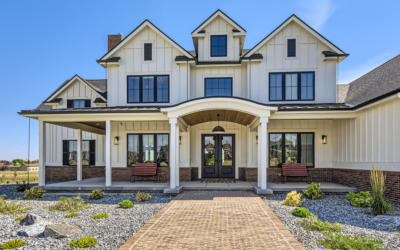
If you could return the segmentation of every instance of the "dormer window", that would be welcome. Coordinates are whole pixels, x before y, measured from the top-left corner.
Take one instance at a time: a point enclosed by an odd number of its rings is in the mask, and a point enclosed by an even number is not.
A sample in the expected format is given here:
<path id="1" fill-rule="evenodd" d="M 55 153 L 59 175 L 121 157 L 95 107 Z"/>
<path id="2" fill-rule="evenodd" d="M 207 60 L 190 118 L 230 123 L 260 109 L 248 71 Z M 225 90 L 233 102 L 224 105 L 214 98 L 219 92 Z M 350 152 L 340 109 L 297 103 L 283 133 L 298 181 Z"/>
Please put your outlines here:
<path id="1" fill-rule="evenodd" d="M 150 43 L 145 43 L 144 46 L 144 61 L 152 61 L 152 44 Z"/>
<path id="2" fill-rule="evenodd" d="M 67 108 L 80 108 L 91 107 L 91 100 L 67 100 Z"/>
<path id="3" fill-rule="evenodd" d="M 288 39 L 287 42 L 287 57 L 296 57 L 296 39 Z"/>
<path id="4" fill-rule="evenodd" d="M 212 36 L 211 37 L 211 57 L 223 57 L 227 56 L 227 36 L 225 35 L 214 35 Z"/>

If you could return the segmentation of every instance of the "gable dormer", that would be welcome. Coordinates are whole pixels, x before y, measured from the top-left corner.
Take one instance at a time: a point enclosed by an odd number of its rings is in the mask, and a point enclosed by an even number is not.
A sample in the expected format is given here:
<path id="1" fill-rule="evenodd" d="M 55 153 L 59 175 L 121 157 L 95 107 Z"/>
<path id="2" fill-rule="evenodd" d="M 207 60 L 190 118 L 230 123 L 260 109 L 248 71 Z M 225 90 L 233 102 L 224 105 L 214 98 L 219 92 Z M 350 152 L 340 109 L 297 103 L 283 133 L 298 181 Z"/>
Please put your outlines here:
<path id="1" fill-rule="evenodd" d="M 198 61 L 200 62 L 219 61 L 234 61 L 238 62 L 243 49 L 244 42 L 247 31 L 220 10 L 218 10 L 192 32 L 192 37 Z"/>

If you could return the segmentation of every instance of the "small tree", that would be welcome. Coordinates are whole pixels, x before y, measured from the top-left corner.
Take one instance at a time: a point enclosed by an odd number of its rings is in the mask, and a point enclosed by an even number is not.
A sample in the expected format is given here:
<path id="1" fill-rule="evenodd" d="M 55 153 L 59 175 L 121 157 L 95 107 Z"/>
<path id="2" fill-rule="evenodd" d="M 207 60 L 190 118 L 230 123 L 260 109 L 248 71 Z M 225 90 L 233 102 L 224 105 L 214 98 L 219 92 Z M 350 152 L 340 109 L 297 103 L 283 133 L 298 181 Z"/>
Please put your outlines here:
<path id="1" fill-rule="evenodd" d="M 15 170 L 14 173 L 14 174 L 15 179 L 18 175 L 17 170 Z"/>

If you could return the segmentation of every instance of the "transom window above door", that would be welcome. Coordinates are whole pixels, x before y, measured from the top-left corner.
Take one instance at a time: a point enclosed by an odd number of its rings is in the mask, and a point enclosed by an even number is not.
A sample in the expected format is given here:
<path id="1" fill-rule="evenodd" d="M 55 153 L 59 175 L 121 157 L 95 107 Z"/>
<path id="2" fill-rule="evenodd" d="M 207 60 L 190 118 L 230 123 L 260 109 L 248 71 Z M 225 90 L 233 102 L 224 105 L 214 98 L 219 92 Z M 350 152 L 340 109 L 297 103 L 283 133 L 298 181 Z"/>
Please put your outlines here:
<path id="1" fill-rule="evenodd" d="M 232 96 L 232 78 L 206 78 L 205 81 L 205 97 L 216 96 Z"/>
<path id="2" fill-rule="evenodd" d="M 169 103 L 169 76 L 127 76 L 127 103 Z"/>
<path id="3" fill-rule="evenodd" d="M 211 57 L 222 57 L 227 56 L 227 36 L 225 35 L 212 35 L 211 38 Z"/>
<path id="4" fill-rule="evenodd" d="M 270 101 L 295 101 L 302 100 L 300 101 L 309 100 L 315 100 L 314 91 L 315 93 L 315 81 L 314 72 L 290 72 L 286 73 L 270 73 L 269 78 L 269 97 Z"/>

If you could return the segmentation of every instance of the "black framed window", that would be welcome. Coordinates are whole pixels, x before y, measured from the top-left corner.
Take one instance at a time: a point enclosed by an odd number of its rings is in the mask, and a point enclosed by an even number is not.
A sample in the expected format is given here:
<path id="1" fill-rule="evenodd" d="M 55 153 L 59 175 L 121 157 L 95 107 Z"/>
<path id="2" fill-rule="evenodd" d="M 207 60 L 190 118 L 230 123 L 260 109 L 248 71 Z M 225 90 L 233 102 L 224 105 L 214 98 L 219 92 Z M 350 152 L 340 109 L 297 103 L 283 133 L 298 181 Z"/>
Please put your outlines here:
<path id="1" fill-rule="evenodd" d="M 216 57 L 227 56 L 227 36 L 225 35 L 212 35 L 211 38 L 211 57 Z"/>
<path id="2" fill-rule="evenodd" d="M 270 101 L 280 101 L 315 100 L 315 72 L 289 72 L 287 73 L 270 73 L 269 78 L 269 97 Z"/>
<path id="3" fill-rule="evenodd" d="M 269 167 L 281 167 L 283 163 L 305 163 L 307 167 L 314 167 L 314 154 L 315 150 L 314 145 L 314 133 L 269 133 Z"/>
<path id="4" fill-rule="evenodd" d="M 152 163 L 156 162 L 158 166 L 169 166 L 169 134 L 127 134 L 127 144 L 128 142 L 127 148 L 128 152 L 127 157 L 128 167 L 134 166 L 138 163 Z"/>
<path id="5" fill-rule="evenodd" d="M 169 76 L 127 76 L 127 102 L 130 103 L 169 103 Z"/>
<path id="6" fill-rule="evenodd" d="M 145 43 L 144 46 L 144 61 L 151 61 L 152 59 L 152 44 L 150 43 Z"/>
<path id="7" fill-rule="evenodd" d="M 91 107 L 91 100 L 89 99 L 85 99 L 87 100 L 67 100 L 67 108 L 80 108 Z"/>
<path id="8" fill-rule="evenodd" d="M 63 140 L 63 165 L 76 166 L 77 164 L 77 140 Z M 85 166 L 91 165 L 95 165 L 95 140 L 83 140 L 82 143 L 82 165 Z"/>
<path id="9" fill-rule="evenodd" d="M 214 96 L 232 96 L 232 78 L 206 78 L 205 81 L 205 97 Z"/>
<path id="10" fill-rule="evenodd" d="M 296 57 L 296 39 L 288 39 L 287 42 L 287 57 Z"/>

